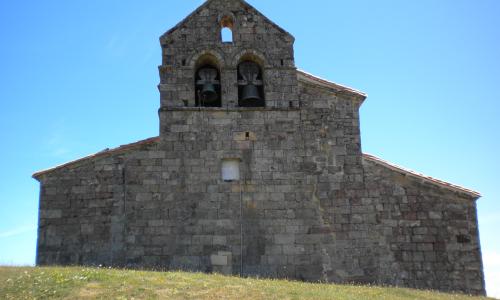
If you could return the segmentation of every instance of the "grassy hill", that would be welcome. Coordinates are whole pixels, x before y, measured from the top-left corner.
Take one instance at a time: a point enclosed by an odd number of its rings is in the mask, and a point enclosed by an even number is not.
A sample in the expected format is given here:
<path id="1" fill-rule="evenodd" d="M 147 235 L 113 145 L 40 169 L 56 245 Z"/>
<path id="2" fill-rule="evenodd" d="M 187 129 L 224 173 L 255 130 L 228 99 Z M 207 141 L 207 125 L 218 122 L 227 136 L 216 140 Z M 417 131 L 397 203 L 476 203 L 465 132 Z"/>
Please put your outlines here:
<path id="1" fill-rule="evenodd" d="M 219 275 L 211 275 L 196 273 L 170 272 L 153 272 L 77 267 L 64 268 L 60 267 L 42 268 L 18 267 L 0 267 L 0 299 L 137 299 L 281 299 L 388 299 L 418 299 L 455 300 L 488 299 L 483 297 L 470 297 L 466 296 L 408 289 L 361 286 L 320 284 L 316 284 L 279 280 L 246 279 Z"/>

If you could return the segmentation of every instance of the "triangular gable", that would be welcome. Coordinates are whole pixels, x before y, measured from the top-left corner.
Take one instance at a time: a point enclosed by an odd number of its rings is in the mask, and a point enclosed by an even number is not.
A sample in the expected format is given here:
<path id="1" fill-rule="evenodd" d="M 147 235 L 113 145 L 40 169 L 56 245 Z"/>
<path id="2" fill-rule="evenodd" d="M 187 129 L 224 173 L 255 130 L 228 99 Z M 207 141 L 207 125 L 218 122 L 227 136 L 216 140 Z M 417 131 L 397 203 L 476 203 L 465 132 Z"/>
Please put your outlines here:
<path id="1" fill-rule="evenodd" d="M 209 7 L 212 3 L 221 0 L 207 0 L 190 14 L 176 25 L 163 34 L 160 38 L 160 42 L 166 41 L 167 37 L 180 28 L 188 22 L 204 9 Z M 271 25 L 280 32 L 288 36 L 292 41 L 296 39 L 288 32 L 279 26 L 268 18 L 255 8 L 243 0 L 232 0 L 240 3 L 242 7 L 246 10 L 250 10 L 256 15 L 260 16 L 263 20 Z"/>

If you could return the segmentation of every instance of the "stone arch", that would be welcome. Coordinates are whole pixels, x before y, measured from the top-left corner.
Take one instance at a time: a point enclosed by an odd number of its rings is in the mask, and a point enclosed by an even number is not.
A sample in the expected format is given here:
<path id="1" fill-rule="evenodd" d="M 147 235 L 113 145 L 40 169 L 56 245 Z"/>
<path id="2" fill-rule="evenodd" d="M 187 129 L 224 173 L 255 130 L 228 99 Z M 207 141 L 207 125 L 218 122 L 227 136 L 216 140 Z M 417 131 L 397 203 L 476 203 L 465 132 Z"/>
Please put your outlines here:
<path id="1" fill-rule="evenodd" d="M 229 18 L 232 20 L 233 24 L 233 26 L 235 25 L 235 21 L 236 19 L 234 14 L 230 11 L 222 11 L 218 16 L 217 20 L 219 24 L 221 24 L 226 20 Z"/>
<path id="2" fill-rule="evenodd" d="M 258 51 L 254 49 L 245 49 L 236 53 L 232 58 L 230 63 L 230 67 L 233 68 L 237 68 L 237 67 L 242 61 L 247 60 L 253 61 L 260 65 L 260 66 L 263 70 L 267 68 L 268 66 L 268 61 L 265 55 L 259 51 Z"/>
<path id="3" fill-rule="evenodd" d="M 224 55 L 220 52 L 218 50 L 212 49 L 205 49 L 197 51 L 187 59 L 188 63 L 187 66 L 193 69 L 195 69 L 202 58 L 206 57 L 212 57 L 214 62 L 217 66 L 220 69 L 218 70 L 222 69 L 225 64 Z"/>

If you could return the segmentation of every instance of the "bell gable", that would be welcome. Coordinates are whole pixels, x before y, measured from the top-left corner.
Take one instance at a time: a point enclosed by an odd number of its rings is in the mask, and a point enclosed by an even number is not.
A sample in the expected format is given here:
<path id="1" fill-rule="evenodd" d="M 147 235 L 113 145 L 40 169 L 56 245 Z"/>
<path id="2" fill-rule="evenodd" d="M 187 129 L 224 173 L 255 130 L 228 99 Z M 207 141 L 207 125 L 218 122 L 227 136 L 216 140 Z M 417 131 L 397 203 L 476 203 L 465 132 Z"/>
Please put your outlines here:
<path id="1" fill-rule="evenodd" d="M 160 72 L 160 86 L 161 108 L 184 107 L 285 107 L 298 105 L 297 80 L 293 49 L 294 37 L 275 24 L 247 3 L 240 0 L 209 0 L 160 38 L 162 49 L 162 64 L 159 68 Z"/>

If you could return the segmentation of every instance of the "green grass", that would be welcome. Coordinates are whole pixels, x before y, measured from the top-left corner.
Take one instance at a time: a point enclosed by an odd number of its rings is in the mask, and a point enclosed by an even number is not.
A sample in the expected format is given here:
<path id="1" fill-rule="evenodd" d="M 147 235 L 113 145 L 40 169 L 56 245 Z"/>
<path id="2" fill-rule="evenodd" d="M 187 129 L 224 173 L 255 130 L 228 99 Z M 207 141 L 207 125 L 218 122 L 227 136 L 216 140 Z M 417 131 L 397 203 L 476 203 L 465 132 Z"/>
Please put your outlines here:
<path id="1" fill-rule="evenodd" d="M 367 299 L 435 299 L 439 300 L 482 299 L 489 299 L 482 297 L 468 297 L 468 296 L 398 288 L 324 284 L 317 284 L 280 280 L 251 279 L 196 273 L 172 272 L 155 272 L 77 267 L 0 267 L 0 299 L 239 299 L 354 299 L 358 300 Z"/>

